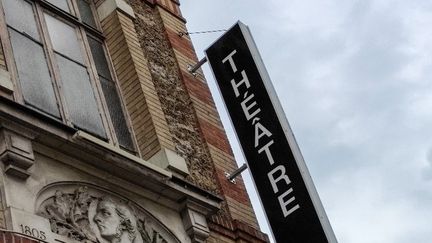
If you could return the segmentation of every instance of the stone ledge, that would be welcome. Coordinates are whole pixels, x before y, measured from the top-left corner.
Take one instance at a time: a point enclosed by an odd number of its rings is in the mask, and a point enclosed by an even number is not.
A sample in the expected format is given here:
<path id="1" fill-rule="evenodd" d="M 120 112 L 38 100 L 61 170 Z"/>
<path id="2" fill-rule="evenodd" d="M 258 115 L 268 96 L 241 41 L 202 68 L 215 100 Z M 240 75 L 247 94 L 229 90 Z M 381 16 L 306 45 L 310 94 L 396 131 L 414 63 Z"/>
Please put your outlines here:
<path id="1" fill-rule="evenodd" d="M 78 131 L 73 135 L 73 139 L 80 140 L 92 143 L 95 145 L 100 146 L 113 152 L 121 156 L 136 162 L 149 168 L 162 175 L 167 177 L 171 177 L 171 173 L 162 169 L 161 168 L 160 166 L 156 166 L 151 163 L 148 162 L 121 149 L 101 140 L 87 133 L 82 131 Z"/>

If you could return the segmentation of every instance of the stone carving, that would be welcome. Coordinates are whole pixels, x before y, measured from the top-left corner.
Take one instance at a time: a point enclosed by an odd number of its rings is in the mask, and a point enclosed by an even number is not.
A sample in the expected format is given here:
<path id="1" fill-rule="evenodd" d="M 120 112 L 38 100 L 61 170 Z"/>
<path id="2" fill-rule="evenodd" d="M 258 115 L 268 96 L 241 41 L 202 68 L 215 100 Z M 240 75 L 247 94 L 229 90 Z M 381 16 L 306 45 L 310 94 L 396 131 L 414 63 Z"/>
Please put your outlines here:
<path id="1" fill-rule="evenodd" d="M 126 206 L 121 204 L 116 204 L 110 197 L 105 197 L 97 204 L 96 214 L 93 219 L 96 223 L 99 229 L 101 237 L 111 243 L 119 242 L 124 243 L 130 242 L 133 243 L 167 243 L 167 242 L 157 231 L 152 232 L 152 238 L 145 228 L 145 222 L 142 220 L 138 220 Z"/>
<path id="2" fill-rule="evenodd" d="M 88 243 L 164 243 L 179 242 L 176 238 L 170 235 L 170 233 L 144 213 L 137 213 L 132 207 L 121 200 L 107 195 L 91 195 L 88 191 L 87 187 L 79 187 L 71 193 L 64 192 L 60 190 L 56 191 L 53 196 L 44 201 L 39 208 L 40 215 L 49 219 L 51 224 L 51 230 L 55 233 L 62 235 L 77 241 Z"/>
<path id="3" fill-rule="evenodd" d="M 52 231 L 58 234 L 63 235 L 78 241 L 93 242 L 97 242 L 94 234 L 90 228 L 88 214 L 88 209 L 92 200 L 92 199 L 86 192 L 86 187 L 80 187 L 72 194 L 64 193 L 60 191 L 56 191 L 52 203 L 47 205 L 43 214 L 45 216 L 50 220 Z"/>

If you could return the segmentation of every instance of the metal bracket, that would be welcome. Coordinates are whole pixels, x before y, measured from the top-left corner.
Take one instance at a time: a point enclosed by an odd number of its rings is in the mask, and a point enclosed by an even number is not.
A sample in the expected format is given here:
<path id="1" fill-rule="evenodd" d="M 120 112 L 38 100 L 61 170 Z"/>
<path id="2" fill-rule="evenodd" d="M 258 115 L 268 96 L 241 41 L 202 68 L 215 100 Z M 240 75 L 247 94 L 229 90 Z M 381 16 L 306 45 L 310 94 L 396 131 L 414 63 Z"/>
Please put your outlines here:
<path id="1" fill-rule="evenodd" d="M 234 171 L 230 174 L 230 173 L 225 172 L 225 175 L 228 180 L 229 181 L 234 184 L 236 184 L 235 178 L 248 168 L 247 164 L 246 163 L 244 164 L 239 168 Z"/>
<path id="2" fill-rule="evenodd" d="M 188 64 L 187 69 L 189 72 L 190 73 L 195 77 L 197 76 L 197 73 L 196 72 L 203 64 L 207 62 L 207 58 L 205 57 L 203 58 L 199 61 L 199 62 L 192 66 L 193 65 L 189 65 Z"/>
<path id="3" fill-rule="evenodd" d="M 188 34 L 190 33 L 186 32 L 179 31 L 178 34 L 179 37 L 183 37 L 185 35 L 190 35 Z"/>

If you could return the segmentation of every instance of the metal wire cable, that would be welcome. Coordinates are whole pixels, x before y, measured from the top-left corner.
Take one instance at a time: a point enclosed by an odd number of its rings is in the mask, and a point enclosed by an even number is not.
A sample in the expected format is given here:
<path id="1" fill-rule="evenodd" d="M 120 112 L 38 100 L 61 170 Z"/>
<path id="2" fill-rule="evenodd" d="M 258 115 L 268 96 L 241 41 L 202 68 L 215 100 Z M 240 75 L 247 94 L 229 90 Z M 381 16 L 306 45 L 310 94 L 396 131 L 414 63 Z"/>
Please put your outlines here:
<path id="1" fill-rule="evenodd" d="M 200 34 L 210 33 L 219 32 L 224 32 L 228 30 L 225 29 L 222 29 L 218 30 L 213 30 L 205 31 L 189 32 L 179 32 L 178 34 L 180 37 L 185 35 Z"/>

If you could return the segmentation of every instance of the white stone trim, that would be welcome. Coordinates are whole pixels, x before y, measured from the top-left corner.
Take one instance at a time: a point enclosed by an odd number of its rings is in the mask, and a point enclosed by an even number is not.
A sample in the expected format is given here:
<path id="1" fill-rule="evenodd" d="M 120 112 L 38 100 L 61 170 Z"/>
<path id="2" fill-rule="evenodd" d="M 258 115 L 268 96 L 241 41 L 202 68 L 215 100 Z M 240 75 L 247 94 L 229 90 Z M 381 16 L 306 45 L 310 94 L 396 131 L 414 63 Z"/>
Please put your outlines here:
<path id="1" fill-rule="evenodd" d="M 101 21 L 105 19 L 107 17 L 113 12 L 117 10 L 117 9 L 126 14 L 130 17 L 134 19 L 136 18 L 133 10 L 131 6 L 123 0 L 105 0 L 97 9 L 98 14 Z"/>
<path id="2" fill-rule="evenodd" d="M 175 152 L 165 148 L 162 148 L 159 152 L 149 159 L 149 162 L 159 167 L 169 169 L 174 172 L 180 173 L 181 175 L 185 176 L 189 175 L 189 173 L 185 159 L 180 156 L 176 153 Z"/>

